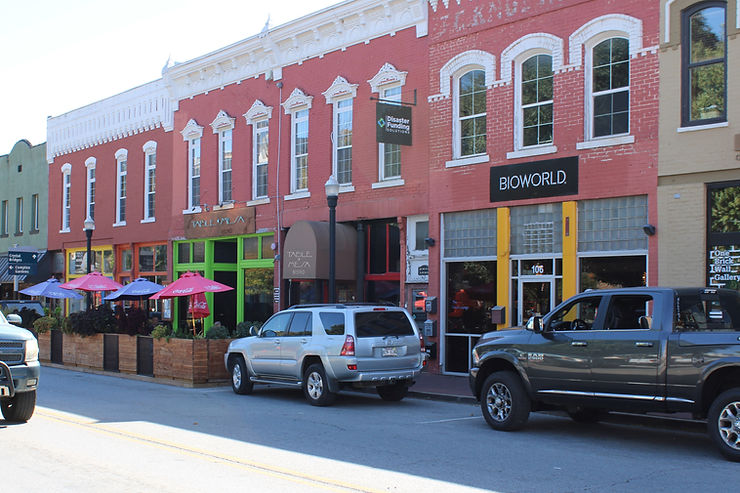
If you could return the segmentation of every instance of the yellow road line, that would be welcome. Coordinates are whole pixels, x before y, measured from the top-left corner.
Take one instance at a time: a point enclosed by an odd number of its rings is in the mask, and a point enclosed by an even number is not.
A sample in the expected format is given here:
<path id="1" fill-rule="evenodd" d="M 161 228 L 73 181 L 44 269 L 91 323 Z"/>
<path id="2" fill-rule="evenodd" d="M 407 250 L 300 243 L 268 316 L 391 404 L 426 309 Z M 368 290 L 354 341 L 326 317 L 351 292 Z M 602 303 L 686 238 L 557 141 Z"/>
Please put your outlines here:
<path id="1" fill-rule="evenodd" d="M 94 420 L 83 420 L 67 415 L 59 414 L 45 409 L 41 410 L 37 408 L 34 416 L 40 416 L 48 419 L 83 428 L 98 433 L 112 435 L 132 442 L 145 444 L 149 446 L 179 453 L 202 459 L 216 460 L 238 469 L 249 470 L 267 476 L 287 480 L 316 488 L 339 492 L 354 491 L 366 493 L 382 493 L 383 491 L 333 480 L 325 477 L 313 476 L 288 469 L 282 468 L 267 464 L 216 453 L 216 452 L 189 447 L 183 445 L 130 432 L 108 427 Z"/>

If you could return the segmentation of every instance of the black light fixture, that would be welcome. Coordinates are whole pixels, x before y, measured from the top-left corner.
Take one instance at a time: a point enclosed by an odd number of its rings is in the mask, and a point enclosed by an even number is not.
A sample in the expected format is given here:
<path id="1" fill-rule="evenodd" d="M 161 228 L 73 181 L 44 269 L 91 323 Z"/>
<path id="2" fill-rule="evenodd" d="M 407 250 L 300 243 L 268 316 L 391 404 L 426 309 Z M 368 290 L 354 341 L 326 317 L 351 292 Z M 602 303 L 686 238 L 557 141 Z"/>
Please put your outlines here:
<path id="1" fill-rule="evenodd" d="M 93 232 L 95 228 L 95 223 L 92 217 L 88 216 L 84 222 L 84 229 L 86 236 L 87 243 L 86 244 L 87 273 L 87 275 L 91 273 L 92 260 L 91 255 L 91 240 Z M 91 307 L 92 301 L 90 292 L 87 292 L 86 300 L 87 310 L 89 311 Z"/>
<path id="2" fill-rule="evenodd" d="M 335 273 L 336 253 L 335 249 L 336 217 L 336 208 L 338 200 L 339 184 L 335 176 L 332 174 L 325 184 L 325 191 L 330 214 L 329 222 L 329 303 L 336 303 Z"/>
<path id="3" fill-rule="evenodd" d="M 424 243 L 429 247 L 430 247 L 434 246 L 436 242 L 434 238 L 430 237 L 426 237 L 425 239 L 424 237 Z"/>
<path id="4" fill-rule="evenodd" d="M 648 236 L 652 236 L 655 235 L 656 231 L 656 227 L 653 225 L 648 223 L 648 224 L 643 225 L 642 230 L 643 228 L 643 232 Z"/>

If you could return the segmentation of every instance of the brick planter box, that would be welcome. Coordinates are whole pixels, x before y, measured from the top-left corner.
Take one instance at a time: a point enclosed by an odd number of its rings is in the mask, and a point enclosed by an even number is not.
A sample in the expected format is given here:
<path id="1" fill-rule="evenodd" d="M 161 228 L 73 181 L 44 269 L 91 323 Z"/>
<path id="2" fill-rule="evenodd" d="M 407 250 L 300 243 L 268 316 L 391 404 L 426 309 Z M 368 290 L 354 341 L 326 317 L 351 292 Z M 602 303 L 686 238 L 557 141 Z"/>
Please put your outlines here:
<path id="1" fill-rule="evenodd" d="M 96 334 L 84 337 L 76 334 L 64 334 L 63 343 L 63 364 L 66 365 L 84 367 L 103 370 L 103 334 Z"/>
<path id="2" fill-rule="evenodd" d="M 124 334 L 118 334 L 119 366 L 119 372 L 124 373 L 133 374 L 137 374 L 137 336 L 133 336 Z"/>
<path id="3" fill-rule="evenodd" d="M 43 362 L 49 362 L 51 359 L 51 331 L 48 331 L 44 333 L 40 333 L 37 335 L 39 346 L 39 360 Z"/>

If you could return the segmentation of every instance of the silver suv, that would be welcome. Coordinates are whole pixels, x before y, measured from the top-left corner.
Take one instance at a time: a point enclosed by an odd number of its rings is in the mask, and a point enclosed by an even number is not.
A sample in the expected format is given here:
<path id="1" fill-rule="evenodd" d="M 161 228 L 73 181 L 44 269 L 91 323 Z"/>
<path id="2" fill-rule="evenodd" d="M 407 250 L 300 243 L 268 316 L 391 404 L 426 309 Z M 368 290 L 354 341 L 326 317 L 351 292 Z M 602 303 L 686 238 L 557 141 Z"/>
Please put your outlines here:
<path id="1" fill-rule="evenodd" d="M 312 405 L 323 406 L 333 403 L 337 392 L 343 388 L 375 387 L 381 398 L 390 401 L 401 401 L 427 362 L 422 337 L 408 312 L 400 307 L 362 304 L 324 304 L 320 305 L 298 305 L 275 314 L 257 331 L 251 330 L 252 336 L 235 340 L 229 346 L 225 358 L 225 364 L 232 377 L 232 389 L 238 394 L 250 394 L 255 383 L 276 384 L 302 388 L 306 398 Z"/>

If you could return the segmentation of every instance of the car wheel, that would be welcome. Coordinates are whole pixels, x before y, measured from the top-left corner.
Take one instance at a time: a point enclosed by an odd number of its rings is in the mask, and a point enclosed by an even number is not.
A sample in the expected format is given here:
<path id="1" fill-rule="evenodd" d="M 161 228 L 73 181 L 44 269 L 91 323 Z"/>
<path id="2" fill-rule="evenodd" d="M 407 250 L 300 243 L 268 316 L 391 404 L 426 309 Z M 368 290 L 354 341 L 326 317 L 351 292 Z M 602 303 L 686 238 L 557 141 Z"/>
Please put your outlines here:
<path id="1" fill-rule="evenodd" d="M 567 411 L 569 416 L 577 423 L 595 423 L 599 421 L 602 415 L 601 410 L 593 408 L 585 407 L 576 407 Z"/>
<path id="2" fill-rule="evenodd" d="M 408 391 L 408 384 L 401 382 L 391 385 L 379 386 L 376 388 L 377 392 L 381 398 L 386 401 L 400 401 L 407 395 Z"/>
<path id="3" fill-rule="evenodd" d="M 325 371 L 322 365 L 318 364 L 312 364 L 305 371 L 303 377 L 303 389 L 305 397 L 311 405 L 318 406 L 327 406 L 333 403 L 337 395 L 328 389 L 328 382 Z"/>
<path id="4" fill-rule="evenodd" d="M 531 407 L 531 401 L 524 388 L 519 377 L 510 371 L 499 371 L 493 373 L 485 380 L 482 390 L 481 407 L 484 418 L 491 427 L 497 430 L 509 431 L 523 428 L 528 418 Z"/>
<path id="5" fill-rule="evenodd" d="M 35 409 L 36 395 L 36 390 L 17 393 L 12 399 L 3 400 L 0 404 L 3 416 L 7 421 L 20 422 L 25 422 L 29 420 L 33 414 Z"/>
<path id="6" fill-rule="evenodd" d="M 248 371 L 243 357 L 239 356 L 232 359 L 230 366 L 230 369 L 232 388 L 235 393 L 243 395 L 252 393 L 253 387 L 253 382 L 250 380 Z"/>
<path id="7" fill-rule="evenodd" d="M 728 459 L 734 461 L 740 461 L 740 388 L 735 388 L 726 391 L 719 395 L 713 402 L 709 410 L 707 419 L 708 433 L 718 446 L 722 454 Z"/>

